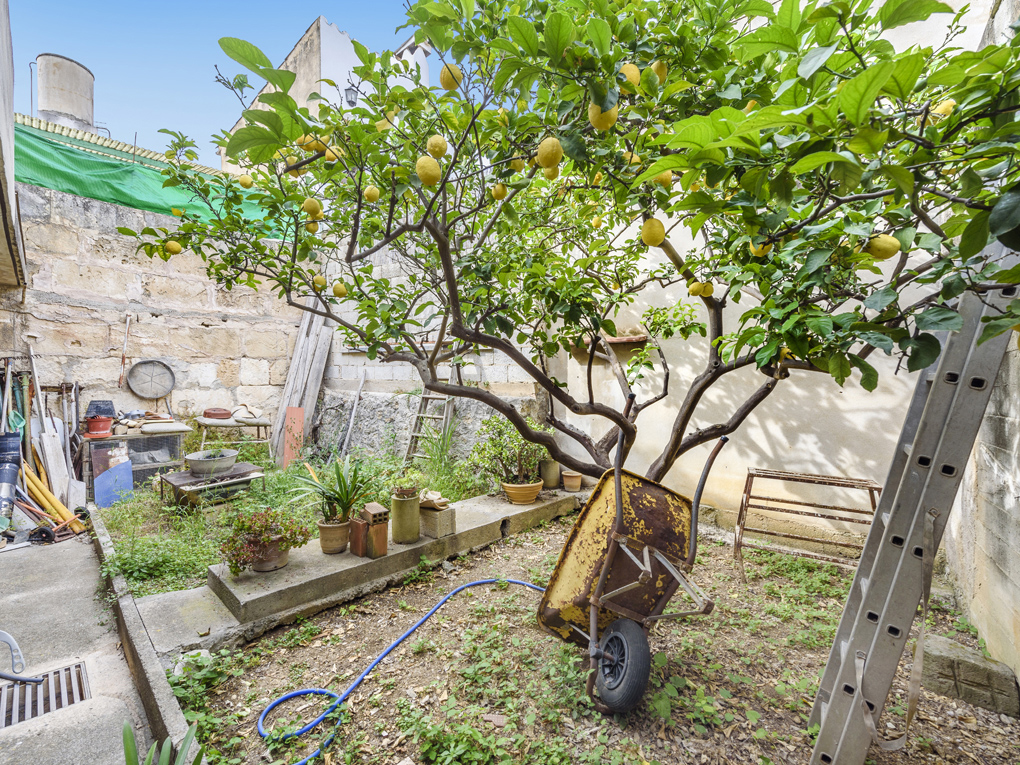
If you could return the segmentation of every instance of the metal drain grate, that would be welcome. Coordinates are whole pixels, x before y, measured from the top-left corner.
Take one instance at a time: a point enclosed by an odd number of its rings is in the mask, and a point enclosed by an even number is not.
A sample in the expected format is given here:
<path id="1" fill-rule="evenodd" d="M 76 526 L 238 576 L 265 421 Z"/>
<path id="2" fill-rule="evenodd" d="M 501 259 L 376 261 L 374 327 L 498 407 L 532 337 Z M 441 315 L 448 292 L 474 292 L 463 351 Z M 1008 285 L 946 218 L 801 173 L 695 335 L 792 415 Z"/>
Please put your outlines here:
<path id="1" fill-rule="evenodd" d="M 71 666 L 52 671 L 41 675 L 44 681 L 40 684 L 17 683 L 0 686 L 0 729 L 34 718 L 84 700 L 91 697 L 84 663 L 77 663 Z"/>

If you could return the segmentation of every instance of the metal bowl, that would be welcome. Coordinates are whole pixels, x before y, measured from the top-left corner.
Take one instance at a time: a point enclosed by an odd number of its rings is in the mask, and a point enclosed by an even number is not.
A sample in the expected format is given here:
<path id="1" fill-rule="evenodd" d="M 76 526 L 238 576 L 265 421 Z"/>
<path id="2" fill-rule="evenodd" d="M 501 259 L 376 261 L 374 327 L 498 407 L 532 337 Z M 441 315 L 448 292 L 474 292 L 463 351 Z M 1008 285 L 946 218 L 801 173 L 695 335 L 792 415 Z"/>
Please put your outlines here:
<path id="1" fill-rule="evenodd" d="M 186 455 L 185 462 L 192 475 L 199 478 L 212 478 L 229 472 L 235 465 L 239 452 L 233 449 L 215 449 L 201 451 Z"/>

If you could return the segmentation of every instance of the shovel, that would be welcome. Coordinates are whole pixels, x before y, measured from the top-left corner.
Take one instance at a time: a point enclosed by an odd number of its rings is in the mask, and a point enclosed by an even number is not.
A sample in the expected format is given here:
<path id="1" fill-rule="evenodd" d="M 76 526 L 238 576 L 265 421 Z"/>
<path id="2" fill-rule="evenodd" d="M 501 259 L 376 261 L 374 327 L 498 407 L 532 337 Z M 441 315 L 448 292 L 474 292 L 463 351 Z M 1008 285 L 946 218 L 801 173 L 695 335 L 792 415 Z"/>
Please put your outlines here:
<path id="1" fill-rule="evenodd" d="M 85 507 L 87 500 L 85 482 L 76 479 L 72 462 L 70 446 L 73 430 L 68 418 L 68 407 L 65 387 L 62 386 L 61 395 L 63 418 L 66 430 L 66 437 L 64 441 L 66 461 L 68 474 L 67 506 L 73 514 L 79 507 Z"/>

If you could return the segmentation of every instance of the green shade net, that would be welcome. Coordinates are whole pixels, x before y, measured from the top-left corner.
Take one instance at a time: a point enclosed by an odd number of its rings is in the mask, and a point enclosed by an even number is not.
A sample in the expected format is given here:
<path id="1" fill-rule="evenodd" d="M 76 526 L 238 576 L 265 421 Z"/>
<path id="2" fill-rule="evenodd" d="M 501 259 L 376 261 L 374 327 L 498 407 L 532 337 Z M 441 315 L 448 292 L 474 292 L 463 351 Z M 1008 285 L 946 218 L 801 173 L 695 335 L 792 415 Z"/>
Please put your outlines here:
<path id="1" fill-rule="evenodd" d="M 135 161 L 131 154 L 104 147 L 93 147 L 115 156 L 98 155 L 84 149 L 92 144 L 67 137 L 55 138 L 45 131 L 15 124 L 15 177 L 16 181 L 140 210 L 169 215 L 172 208 L 186 209 L 206 222 L 213 217 L 212 212 L 183 186 L 163 188 L 164 177 L 159 170 L 166 166 L 147 158 Z M 258 205 L 244 204 L 245 214 L 260 217 Z"/>

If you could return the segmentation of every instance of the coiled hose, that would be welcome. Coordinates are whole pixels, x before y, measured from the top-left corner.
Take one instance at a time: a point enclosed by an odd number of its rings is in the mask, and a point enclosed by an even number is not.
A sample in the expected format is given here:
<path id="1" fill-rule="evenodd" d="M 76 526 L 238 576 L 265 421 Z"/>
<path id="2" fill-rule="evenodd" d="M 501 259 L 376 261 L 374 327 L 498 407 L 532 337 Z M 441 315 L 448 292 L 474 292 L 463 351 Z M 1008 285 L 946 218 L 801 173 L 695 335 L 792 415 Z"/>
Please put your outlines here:
<path id="1" fill-rule="evenodd" d="M 382 660 L 429 619 L 451 598 L 467 588 L 504 582 L 524 586 L 539 592 L 544 592 L 544 588 L 531 583 L 512 579 L 485 579 L 464 584 L 456 588 L 444 597 L 425 615 L 373 660 L 371 664 L 364 670 L 342 694 L 319 688 L 311 688 L 290 692 L 272 701 L 261 714 L 257 723 L 257 729 L 260 736 L 266 738 L 269 734 L 264 727 L 265 719 L 271 711 L 284 702 L 296 697 L 316 695 L 333 697 L 334 701 L 322 714 L 299 730 L 281 736 L 278 740 L 283 741 L 304 735 L 324 721 L 336 708 L 340 706 Z M 305 765 L 322 754 L 323 750 L 335 739 L 339 721 L 318 750 L 294 765 Z"/>

